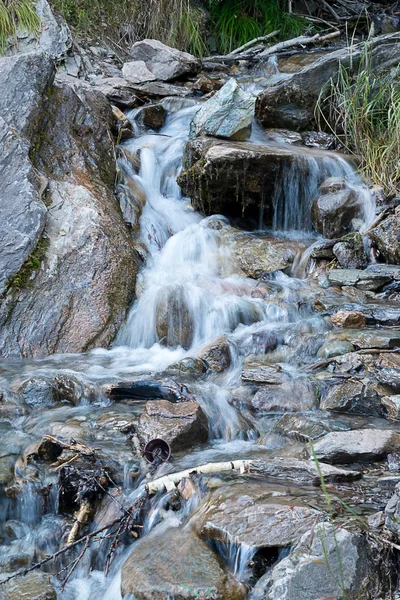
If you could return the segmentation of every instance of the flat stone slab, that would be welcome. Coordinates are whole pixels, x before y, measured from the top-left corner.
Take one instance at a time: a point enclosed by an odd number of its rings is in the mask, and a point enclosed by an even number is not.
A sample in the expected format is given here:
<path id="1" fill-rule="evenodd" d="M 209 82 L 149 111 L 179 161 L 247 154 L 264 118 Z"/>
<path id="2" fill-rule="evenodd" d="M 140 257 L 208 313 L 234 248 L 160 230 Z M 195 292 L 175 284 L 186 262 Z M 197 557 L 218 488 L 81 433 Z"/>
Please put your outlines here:
<path id="1" fill-rule="evenodd" d="M 322 516 L 317 511 L 301 504 L 295 497 L 287 496 L 274 498 L 263 490 L 263 486 L 255 484 L 244 483 L 223 488 L 215 493 L 210 501 L 211 509 L 207 512 L 201 528 L 202 537 L 209 538 L 222 542 L 227 542 L 259 548 L 274 547 L 287 547 L 292 545 Z"/>
<path id="2" fill-rule="evenodd" d="M 391 430 L 369 429 L 361 429 L 352 431 L 334 432 L 333 431 L 314 443 L 314 451 L 317 458 L 323 462 L 344 464 L 361 461 L 370 461 L 384 459 L 389 453 L 400 450 L 400 434 Z"/>

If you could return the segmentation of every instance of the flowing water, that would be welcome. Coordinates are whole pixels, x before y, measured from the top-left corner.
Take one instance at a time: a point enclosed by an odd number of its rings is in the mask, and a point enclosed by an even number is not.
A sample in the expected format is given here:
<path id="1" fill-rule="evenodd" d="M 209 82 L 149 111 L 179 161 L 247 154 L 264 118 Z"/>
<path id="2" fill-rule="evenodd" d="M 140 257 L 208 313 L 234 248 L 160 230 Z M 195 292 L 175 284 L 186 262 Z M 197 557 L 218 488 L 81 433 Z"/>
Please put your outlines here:
<path id="1" fill-rule="evenodd" d="M 183 198 L 175 179 L 180 172 L 191 119 L 199 105 L 193 101 L 170 100 L 164 103 L 169 111 L 166 123 L 159 133 L 145 132 L 136 124 L 137 138 L 124 142 L 119 165 L 126 191 L 124 213 L 134 210 L 134 200 L 128 193 L 130 180 L 145 199 L 140 220 L 140 238 L 147 250 L 146 263 L 138 278 L 137 298 L 111 350 L 98 349 L 81 356 L 67 355 L 28 361 L 8 361 L 0 365 L 1 386 L 15 407 L 13 419 L 6 416 L 0 424 L 0 477 L 13 463 L 14 477 L 1 501 L 2 536 L 0 540 L 0 568 L 7 573 L 57 550 L 66 522 L 59 510 L 55 475 L 42 466 L 22 464 L 21 455 L 45 433 L 84 440 L 90 445 L 99 446 L 119 467 L 126 506 L 143 491 L 143 478 L 135 479 L 131 475 L 139 466 L 124 436 L 101 425 L 102 419 L 123 418 L 143 410 L 143 405 L 115 407 L 103 393 L 104 384 L 159 375 L 170 365 L 187 356 L 196 357 L 201 349 L 221 335 L 228 336 L 232 364 L 226 372 L 187 382 L 209 420 L 209 442 L 195 449 L 173 455 L 171 464 L 160 466 L 159 474 L 212 461 L 285 455 L 288 441 L 274 431 L 275 416 L 257 418 L 247 407 L 250 388 L 241 384 L 243 360 L 250 355 L 264 355 L 266 344 L 274 340 L 274 361 L 279 364 L 284 390 L 307 410 L 310 384 L 302 370 L 305 364 L 313 362 L 329 325 L 310 308 L 316 283 L 280 271 L 260 281 L 246 277 L 236 269 L 232 248 L 224 233 L 229 224 L 225 218 L 204 217 L 192 210 L 189 199 Z M 310 207 L 319 184 L 329 176 L 346 176 L 349 185 L 365 196 L 363 222 L 368 223 L 373 215 L 373 204 L 350 164 L 335 155 L 321 156 L 299 151 L 293 166 L 280 174 L 281 181 L 276 197 L 272 236 L 301 242 L 303 249 L 316 241 L 308 231 Z M 85 555 L 63 592 L 58 588 L 58 597 L 68 600 L 120 599 L 120 568 L 130 551 L 128 546 L 118 551 L 108 578 L 103 574 L 101 555 L 93 548 Z M 78 406 L 31 405 L 28 411 L 20 403 L 15 392 L 22 382 L 33 377 L 49 380 L 58 374 L 78 377 L 87 390 Z M 170 511 L 162 497 L 157 497 L 144 525 L 144 535 L 155 527 L 177 527 L 195 515 L 202 499 L 196 494 L 181 510 Z M 247 565 L 254 555 L 254 548 L 229 546 L 216 548 L 228 565 L 244 582 L 248 576 Z M 270 144 L 256 128 L 252 140 Z M 140 157 L 140 169 L 133 166 L 132 156 Z M 164 311 L 164 326 L 159 322 Z"/>

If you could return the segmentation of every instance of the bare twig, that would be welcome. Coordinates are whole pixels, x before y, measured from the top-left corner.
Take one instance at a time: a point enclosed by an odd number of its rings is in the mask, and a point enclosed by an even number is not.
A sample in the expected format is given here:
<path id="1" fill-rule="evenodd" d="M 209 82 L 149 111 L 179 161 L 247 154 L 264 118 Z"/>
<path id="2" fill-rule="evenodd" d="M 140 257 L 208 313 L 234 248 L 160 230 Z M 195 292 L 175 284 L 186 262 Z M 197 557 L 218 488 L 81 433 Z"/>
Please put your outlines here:
<path id="1" fill-rule="evenodd" d="M 254 46 L 260 42 L 264 42 L 279 34 L 280 30 L 275 30 L 267 35 L 255 38 L 254 39 L 239 47 L 232 51 L 228 56 L 239 54 L 243 51 L 250 47 Z"/>
<path id="2" fill-rule="evenodd" d="M 302 36 L 281 42 L 263 51 L 259 56 L 260 58 L 264 58 L 280 51 L 297 45 L 304 46 L 309 45 L 315 43 L 320 43 L 337 37 L 341 35 L 340 31 L 337 30 L 323 36 L 317 34 L 311 37 L 306 36 Z"/>

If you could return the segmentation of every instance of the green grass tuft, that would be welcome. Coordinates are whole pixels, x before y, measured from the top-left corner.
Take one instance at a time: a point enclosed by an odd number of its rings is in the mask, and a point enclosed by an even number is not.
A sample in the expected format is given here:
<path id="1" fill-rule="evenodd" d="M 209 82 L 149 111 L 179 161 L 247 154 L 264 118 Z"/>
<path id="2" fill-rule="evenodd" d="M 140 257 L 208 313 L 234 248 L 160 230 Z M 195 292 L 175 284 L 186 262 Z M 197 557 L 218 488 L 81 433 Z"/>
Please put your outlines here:
<path id="1" fill-rule="evenodd" d="M 40 19 L 35 10 L 35 5 L 33 0 L 0 0 L 0 53 L 4 52 L 7 46 L 9 37 L 15 37 L 19 29 L 25 30 L 36 35 L 39 33 L 41 24 Z"/>
<path id="2" fill-rule="evenodd" d="M 329 128 L 348 151 L 357 155 L 360 159 L 360 168 L 367 180 L 383 186 L 388 196 L 398 193 L 400 189 L 400 74 L 399 67 L 393 72 L 378 72 L 373 69 L 370 52 L 367 46 L 356 74 L 342 65 L 336 78 L 331 79 L 321 94 L 317 107 L 317 117 L 321 128 Z"/>

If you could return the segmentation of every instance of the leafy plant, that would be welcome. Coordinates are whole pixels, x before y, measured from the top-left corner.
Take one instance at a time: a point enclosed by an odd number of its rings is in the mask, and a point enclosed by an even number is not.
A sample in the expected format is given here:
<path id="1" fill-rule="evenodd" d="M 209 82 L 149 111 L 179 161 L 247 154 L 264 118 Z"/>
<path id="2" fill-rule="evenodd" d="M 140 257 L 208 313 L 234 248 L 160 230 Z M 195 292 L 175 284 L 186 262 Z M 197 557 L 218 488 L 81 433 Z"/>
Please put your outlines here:
<path id="1" fill-rule="evenodd" d="M 370 51 L 367 46 L 361 58 L 357 72 L 353 74 L 352 68 L 341 65 L 337 77 L 330 80 L 321 93 L 317 106 L 317 117 L 321 128 L 328 128 L 345 147 L 348 151 L 357 155 L 360 160 L 360 168 L 366 178 L 374 183 L 382 185 L 388 195 L 395 194 L 400 188 L 400 93 L 399 68 L 394 73 L 378 72 L 373 69 Z"/>
<path id="2" fill-rule="evenodd" d="M 39 17 L 36 12 L 33 0 L 0 0 L 0 52 L 4 52 L 7 46 L 7 39 L 16 35 L 19 29 L 24 29 L 31 33 L 38 34 L 40 29 L 41 22 Z"/>

